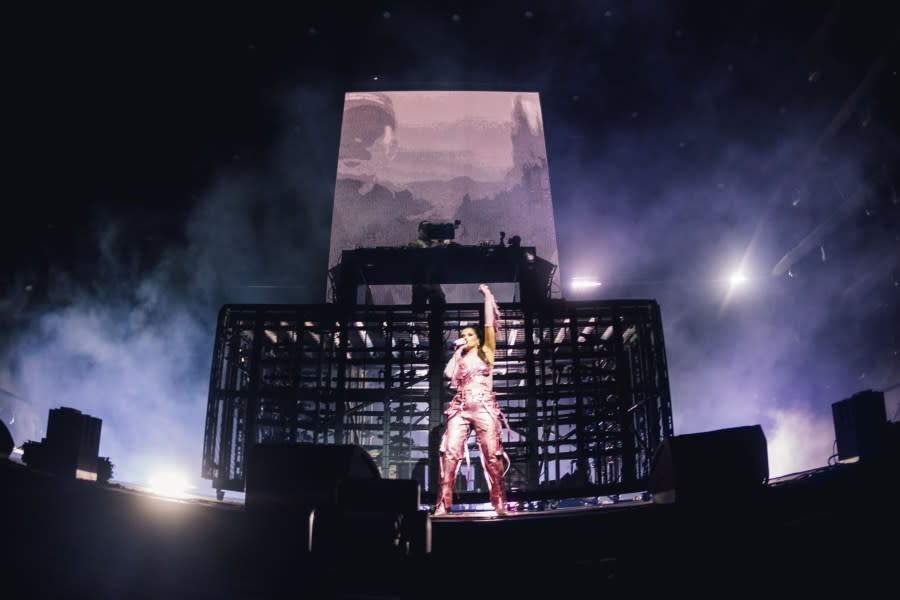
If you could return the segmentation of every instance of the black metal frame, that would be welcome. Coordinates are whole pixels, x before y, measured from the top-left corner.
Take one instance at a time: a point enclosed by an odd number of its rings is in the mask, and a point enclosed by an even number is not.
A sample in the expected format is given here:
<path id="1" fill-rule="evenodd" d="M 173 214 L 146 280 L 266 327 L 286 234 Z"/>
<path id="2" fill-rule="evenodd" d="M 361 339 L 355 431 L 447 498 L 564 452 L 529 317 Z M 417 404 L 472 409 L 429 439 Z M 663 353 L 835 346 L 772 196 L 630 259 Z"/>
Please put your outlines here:
<path id="1" fill-rule="evenodd" d="M 462 327 L 481 322 L 480 304 L 453 304 L 423 315 L 406 306 L 349 306 L 322 305 L 226 305 L 220 311 L 213 356 L 206 421 L 202 475 L 218 490 L 244 491 L 244 457 L 253 443 L 268 441 L 356 444 L 370 452 L 385 478 L 419 478 L 425 502 L 433 499 L 437 478 L 437 446 L 443 425 L 443 409 L 451 395 L 441 372 Z M 511 426 L 502 441 L 513 462 L 508 476 L 509 498 L 521 500 L 608 495 L 644 491 L 654 452 L 673 431 L 668 379 L 660 312 L 653 300 L 590 301 L 576 302 L 549 300 L 539 305 L 502 304 L 494 378 L 498 401 Z M 459 487 L 459 502 L 486 499 L 484 481 L 477 480 Z M 472 465 L 479 464 L 474 443 Z"/>

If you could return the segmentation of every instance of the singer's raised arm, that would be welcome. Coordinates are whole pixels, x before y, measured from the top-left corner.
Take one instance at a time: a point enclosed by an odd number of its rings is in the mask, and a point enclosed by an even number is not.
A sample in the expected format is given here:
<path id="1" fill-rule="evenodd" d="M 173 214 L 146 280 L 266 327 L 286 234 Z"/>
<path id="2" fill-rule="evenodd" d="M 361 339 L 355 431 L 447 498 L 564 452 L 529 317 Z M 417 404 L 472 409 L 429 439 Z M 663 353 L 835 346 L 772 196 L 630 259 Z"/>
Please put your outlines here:
<path id="1" fill-rule="evenodd" d="M 494 364 L 496 348 L 496 337 L 495 328 L 499 319 L 499 309 L 492 293 L 487 285 L 481 284 L 478 289 L 484 296 L 484 342 L 482 349 L 488 360 L 487 361 L 490 365 Z"/>

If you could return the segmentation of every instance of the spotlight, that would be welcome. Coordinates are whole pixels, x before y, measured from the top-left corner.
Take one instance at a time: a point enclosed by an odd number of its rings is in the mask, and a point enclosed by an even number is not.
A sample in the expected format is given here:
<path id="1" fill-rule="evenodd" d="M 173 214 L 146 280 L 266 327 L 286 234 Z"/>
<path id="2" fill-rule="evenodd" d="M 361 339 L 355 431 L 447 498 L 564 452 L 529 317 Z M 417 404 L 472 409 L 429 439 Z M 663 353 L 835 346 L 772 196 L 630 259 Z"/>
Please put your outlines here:
<path id="1" fill-rule="evenodd" d="M 582 277 L 575 277 L 572 281 L 572 290 L 578 291 L 602 286 L 602 282 L 594 280 L 590 278 Z"/>
<path id="2" fill-rule="evenodd" d="M 149 479 L 149 491 L 155 495 L 171 498 L 184 499 L 189 497 L 188 489 L 191 487 L 186 478 L 182 473 L 175 471 L 160 471 L 152 475 Z"/>
<path id="3" fill-rule="evenodd" d="M 738 287 L 746 283 L 747 279 L 746 275 L 739 271 L 732 273 L 729 279 L 730 283 L 732 287 Z"/>

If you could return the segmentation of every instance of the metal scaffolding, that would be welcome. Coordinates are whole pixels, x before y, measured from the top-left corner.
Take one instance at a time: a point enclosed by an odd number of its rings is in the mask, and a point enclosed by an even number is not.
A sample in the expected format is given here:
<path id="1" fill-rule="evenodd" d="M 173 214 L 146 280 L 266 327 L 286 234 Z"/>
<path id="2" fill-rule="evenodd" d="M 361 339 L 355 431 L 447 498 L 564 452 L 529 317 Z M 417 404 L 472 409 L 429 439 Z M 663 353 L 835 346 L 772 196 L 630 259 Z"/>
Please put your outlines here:
<path id="1" fill-rule="evenodd" d="M 435 311 L 415 312 L 408 306 L 322 305 L 225 305 L 220 312 L 213 355 L 204 441 L 203 474 L 218 491 L 244 491 L 246 454 L 253 444 L 272 441 L 359 445 L 371 454 L 384 477 L 418 479 L 422 486 L 424 500 L 432 501 L 437 484 L 437 448 L 443 428 L 443 410 L 453 395 L 441 373 L 462 328 L 481 322 L 481 304 L 451 304 Z M 571 302 L 551 300 L 539 305 L 501 304 L 493 387 L 511 428 L 503 434 L 503 444 L 512 461 L 507 480 L 510 500 L 596 496 L 644 491 L 654 451 L 673 431 L 665 352 L 659 306 L 652 300 L 593 301 Z M 487 494 L 474 437 L 469 439 L 472 469 L 462 468 L 457 501 L 480 501 Z"/>

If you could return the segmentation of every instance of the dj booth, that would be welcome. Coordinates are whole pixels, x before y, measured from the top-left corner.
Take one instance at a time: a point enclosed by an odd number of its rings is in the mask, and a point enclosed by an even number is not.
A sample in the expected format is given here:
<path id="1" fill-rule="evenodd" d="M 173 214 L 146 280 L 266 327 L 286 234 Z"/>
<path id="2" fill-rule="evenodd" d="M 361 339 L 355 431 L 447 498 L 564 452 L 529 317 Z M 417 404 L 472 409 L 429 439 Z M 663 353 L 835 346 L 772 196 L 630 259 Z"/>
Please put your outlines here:
<path id="1" fill-rule="evenodd" d="M 534 247 L 493 245 L 470 246 L 451 244 L 446 246 L 427 248 L 388 247 L 362 248 L 343 251 L 340 263 L 329 271 L 335 304 L 357 305 L 360 288 L 376 285 L 411 285 L 485 283 L 517 283 L 522 304 L 536 304 L 549 299 L 552 281 L 556 266 L 537 255 Z"/>

